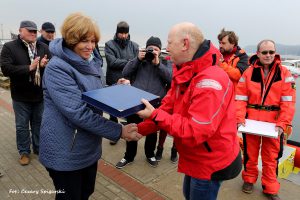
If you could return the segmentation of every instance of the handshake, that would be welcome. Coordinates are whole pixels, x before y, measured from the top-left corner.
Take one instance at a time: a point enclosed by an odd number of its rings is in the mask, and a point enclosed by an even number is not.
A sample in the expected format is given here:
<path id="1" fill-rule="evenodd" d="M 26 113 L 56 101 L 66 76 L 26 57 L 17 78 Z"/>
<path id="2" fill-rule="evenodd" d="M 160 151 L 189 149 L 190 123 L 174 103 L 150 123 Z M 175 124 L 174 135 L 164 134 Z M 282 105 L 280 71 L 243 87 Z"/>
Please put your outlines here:
<path id="1" fill-rule="evenodd" d="M 138 133 L 138 129 L 137 124 L 131 123 L 132 124 L 124 125 L 122 128 L 121 138 L 122 138 L 127 141 L 137 141 L 143 137 L 142 135 Z"/>

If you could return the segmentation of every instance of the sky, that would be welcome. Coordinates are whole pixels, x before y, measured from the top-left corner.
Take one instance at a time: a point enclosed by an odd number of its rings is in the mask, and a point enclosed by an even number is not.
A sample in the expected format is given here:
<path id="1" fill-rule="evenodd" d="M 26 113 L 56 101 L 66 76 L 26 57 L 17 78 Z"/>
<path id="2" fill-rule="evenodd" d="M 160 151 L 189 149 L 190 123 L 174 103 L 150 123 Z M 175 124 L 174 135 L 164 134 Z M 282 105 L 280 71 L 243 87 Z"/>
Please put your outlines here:
<path id="1" fill-rule="evenodd" d="M 0 36 L 5 38 L 9 37 L 10 32 L 18 33 L 19 24 L 23 20 L 33 20 L 40 29 L 43 22 L 49 21 L 56 25 L 57 33 L 56 37 L 60 37 L 60 28 L 64 20 L 70 13 L 77 12 L 82 12 L 91 17 L 96 21 L 100 28 L 101 36 L 100 44 L 104 44 L 108 40 L 112 39 L 115 33 L 117 23 L 122 20 L 129 22 L 131 39 L 143 47 L 150 36 L 155 36 L 161 38 L 164 47 L 166 45 L 168 33 L 171 27 L 177 23 L 188 21 L 197 25 L 202 31 L 206 39 L 210 40 L 216 45 L 218 45 L 217 36 L 222 28 L 233 31 L 239 36 L 239 44 L 242 48 L 247 45 L 256 45 L 261 39 L 272 39 L 277 43 L 289 45 L 300 45 L 300 0 L 227 0 L 211 0 L 207 1 L 203 0 L 123 0 L 47 0 L 27 0 L 23 1 L 17 0 L 0 0 L 0 23 L 1 27 Z"/>

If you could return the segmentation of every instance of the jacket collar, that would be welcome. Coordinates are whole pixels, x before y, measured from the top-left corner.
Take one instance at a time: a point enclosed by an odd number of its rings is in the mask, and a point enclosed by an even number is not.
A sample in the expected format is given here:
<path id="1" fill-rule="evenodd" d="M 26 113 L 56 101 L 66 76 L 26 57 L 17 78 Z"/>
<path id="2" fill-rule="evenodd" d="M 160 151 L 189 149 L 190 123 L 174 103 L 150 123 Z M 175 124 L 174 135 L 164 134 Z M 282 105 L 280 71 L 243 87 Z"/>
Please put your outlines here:
<path id="1" fill-rule="evenodd" d="M 69 64 L 74 68 L 83 74 L 91 75 L 96 76 L 102 76 L 101 72 L 102 72 L 101 68 L 102 64 L 102 59 L 98 52 L 99 51 L 94 50 L 93 53 L 93 58 L 90 60 L 86 60 L 80 57 L 80 56 L 70 49 L 65 45 L 65 41 L 61 38 L 56 38 L 58 39 L 55 39 L 51 42 L 49 47 L 50 51 L 53 56 L 56 56 L 63 60 Z"/>
<path id="2" fill-rule="evenodd" d="M 17 42 L 23 45 L 24 48 L 28 48 L 26 46 L 20 37 L 20 35 L 18 35 Z M 36 41 L 36 49 L 39 45 L 40 47 L 40 43 L 37 39 Z"/>
<path id="3" fill-rule="evenodd" d="M 176 67 L 176 66 L 173 67 L 174 73 L 173 80 L 178 84 L 184 83 L 190 81 L 196 74 L 213 65 L 215 65 L 220 58 L 220 53 L 218 49 L 208 40 L 203 40 L 205 41 L 201 44 L 193 57 L 192 61 L 187 62 L 180 65 L 180 67 Z"/>
<path id="4" fill-rule="evenodd" d="M 124 39 L 119 39 L 117 36 L 117 32 L 114 37 L 114 41 L 122 48 L 124 49 L 128 44 L 130 40 L 130 36 L 128 33 L 128 38 L 123 40 Z"/>

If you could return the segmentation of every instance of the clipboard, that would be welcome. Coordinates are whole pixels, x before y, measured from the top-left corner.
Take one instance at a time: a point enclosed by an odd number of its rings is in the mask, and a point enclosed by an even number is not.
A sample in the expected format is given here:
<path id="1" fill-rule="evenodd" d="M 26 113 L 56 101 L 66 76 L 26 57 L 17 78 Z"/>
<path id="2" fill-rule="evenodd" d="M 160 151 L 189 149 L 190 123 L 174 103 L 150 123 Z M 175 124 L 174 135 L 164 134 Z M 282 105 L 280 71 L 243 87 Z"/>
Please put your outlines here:
<path id="1" fill-rule="evenodd" d="M 257 135 L 265 137 L 278 138 L 278 133 L 275 129 L 276 124 L 274 123 L 260 121 L 248 119 L 246 119 L 245 122 L 245 126 L 240 126 L 238 129 L 238 131 L 244 133 Z"/>

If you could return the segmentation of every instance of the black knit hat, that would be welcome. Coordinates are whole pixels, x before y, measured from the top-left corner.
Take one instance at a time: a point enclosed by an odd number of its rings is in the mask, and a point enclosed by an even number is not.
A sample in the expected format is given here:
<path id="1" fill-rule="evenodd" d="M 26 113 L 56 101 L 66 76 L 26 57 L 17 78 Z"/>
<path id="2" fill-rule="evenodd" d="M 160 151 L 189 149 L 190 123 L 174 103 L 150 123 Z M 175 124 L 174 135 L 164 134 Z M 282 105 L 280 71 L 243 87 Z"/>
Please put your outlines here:
<path id="1" fill-rule="evenodd" d="M 147 40 L 146 47 L 146 48 L 151 45 L 158 47 L 160 50 L 162 45 L 161 43 L 161 40 L 157 37 L 152 36 Z"/>
<path id="2" fill-rule="evenodd" d="M 129 33 L 129 26 L 127 22 L 123 21 L 122 21 L 117 24 L 117 28 L 116 33 Z"/>

